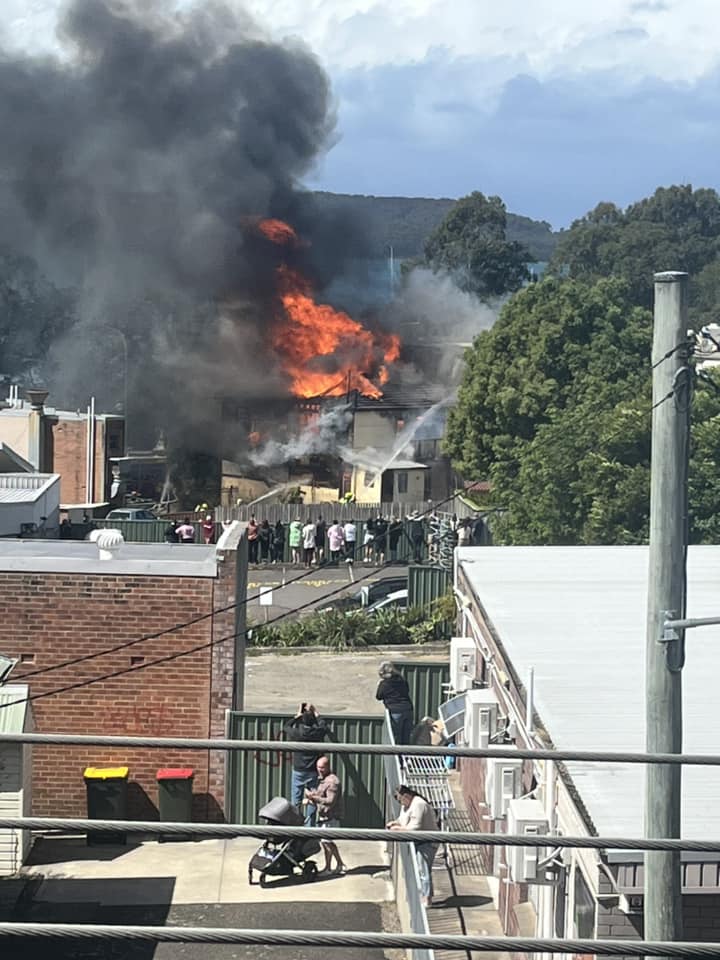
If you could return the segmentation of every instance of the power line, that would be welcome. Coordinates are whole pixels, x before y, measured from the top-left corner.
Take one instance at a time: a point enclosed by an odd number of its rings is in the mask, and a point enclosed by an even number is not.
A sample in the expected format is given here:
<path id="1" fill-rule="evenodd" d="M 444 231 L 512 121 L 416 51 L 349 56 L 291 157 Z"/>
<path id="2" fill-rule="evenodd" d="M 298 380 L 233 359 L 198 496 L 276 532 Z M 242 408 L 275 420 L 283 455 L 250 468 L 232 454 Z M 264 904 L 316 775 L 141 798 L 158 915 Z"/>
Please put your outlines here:
<path id="1" fill-rule="evenodd" d="M 254 595 L 213 610 L 170 627 L 126 641 L 109 648 L 79 657 L 69 659 L 60 663 L 51 665 L 22 674 L 16 680 L 21 681 L 40 675 L 84 662 L 117 652 L 137 644 L 158 638 L 178 631 L 223 613 L 247 604 L 261 595 L 259 593 Z M 317 573 L 317 569 L 308 569 L 302 574 L 282 584 L 278 589 L 282 589 L 305 578 L 311 574 Z M 351 585 L 345 584 L 343 589 Z"/>
<path id="2" fill-rule="evenodd" d="M 418 843 L 418 831 L 363 828 L 294 827 L 258 824 L 209 823 L 147 820 L 127 820 L 47 817 L 0 817 L 0 829 L 88 833 L 99 832 L 182 835 L 192 834 L 199 837 L 248 838 L 278 841 L 311 839 L 362 842 L 384 842 L 414 844 Z M 422 830 L 423 842 L 469 846 L 489 846 L 493 847 L 651 851 L 687 851 L 701 853 L 720 853 L 720 840 L 692 840 L 681 838 L 641 838 L 555 835 L 551 834 L 513 834 L 434 830 Z"/>
<path id="3" fill-rule="evenodd" d="M 346 932 L 322 930 L 285 930 L 123 925 L 29 923 L 0 923 L 0 938 L 38 939 L 109 940 L 125 941 L 288 946 L 309 946 L 324 949 L 339 947 L 385 949 L 389 948 L 461 951 L 595 955 L 610 956 L 672 956 L 689 960 L 720 959 L 720 943 L 688 941 L 647 941 L 639 939 L 589 939 L 470 936 L 465 935 Z"/>
<path id="4" fill-rule="evenodd" d="M 91 660 L 123 650 L 140 643 L 159 638 L 181 630 L 218 615 L 247 604 L 261 595 L 254 595 L 213 610 L 170 627 L 123 642 L 112 647 L 24 673 L 15 679 L 21 681 Z M 318 566 L 307 570 L 282 584 L 278 589 L 282 589 L 318 572 L 322 567 Z M 434 502 L 418 516 L 422 517 L 435 510 L 440 506 L 456 498 L 458 494 L 454 493 L 450 497 Z M 376 572 L 390 563 L 374 568 L 372 572 Z M 304 607 L 287 610 L 288 615 Z M 344 584 L 342 589 L 350 588 L 353 584 Z M 364 576 L 353 582 L 360 582 L 368 577 Z M 325 596 L 335 595 L 332 593 Z"/>
<path id="5" fill-rule="evenodd" d="M 161 657 L 151 661 L 76 682 L 51 690 L 29 695 L 26 697 L 0 704 L 0 709 L 31 702 L 92 685 L 92 684 L 149 668 L 156 665 L 173 661 L 197 652 L 212 648 L 220 644 L 236 638 L 239 634 L 235 632 L 221 638 Z M 263 627 L 270 625 L 314 605 L 318 601 L 314 599 L 304 604 L 294 608 L 261 625 Z M 391 565 L 390 561 L 373 569 L 353 582 L 358 583 L 375 575 L 377 571 Z M 325 595 L 324 599 L 331 597 L 347 589 L 347 583 L 335 590 Z M 248 629 L 244 633 L 247 638 Z"/>
<path id="6" fill-rule="evenodd" d="M 323 751 L 329 754 L 353 754 L 399 756 L 471 758 L 506 758 L 536 760 L 550 760 L 562 762 L 681 765 L 696 766 L 720 766 L 720 755 L 675 753 L 646 753 L 606 751 L 557 750 L 540 748 L 517 748 L 511 743 L 484 748 L 401 745 L 333 742 L 323 742 Z M 244 739 L 160 737 L 116 735 L 29 733 L 2 733 L 0 737 L 0 745 L 11 743 L 144 748 L 168 750 L 180 749 L 258 752 L 263 751 L 301 752 L 307 750 L 307 743 L 281 740 L 252 740 Z"/>

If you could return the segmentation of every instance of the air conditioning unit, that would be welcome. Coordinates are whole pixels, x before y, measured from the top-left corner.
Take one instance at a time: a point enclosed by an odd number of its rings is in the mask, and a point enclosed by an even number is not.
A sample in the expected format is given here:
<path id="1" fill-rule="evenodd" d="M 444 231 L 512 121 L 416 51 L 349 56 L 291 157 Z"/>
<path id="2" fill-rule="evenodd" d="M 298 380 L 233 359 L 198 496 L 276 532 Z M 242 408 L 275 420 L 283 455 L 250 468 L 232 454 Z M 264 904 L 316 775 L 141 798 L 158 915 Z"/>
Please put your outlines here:
<path id="1" fill-rule="evenodd" d="M 523 762 L 518 758 L 487 758 L 485 786 L 486 802 L 489 808 L 490 816 L 494 819 L 505 819 L 510 801 L 522 795 L 522 776 Z"/>
<path id="2" fill-rule="evenodd" d="M 548 833 L 548 824 L 543 806 L 537 799 L 512 799 L 508 804 L 507 815 L 507 833 L 513 835 L 542 836 Z M 536 847 L 507 846 L 506 850 L 510 879 L 516 882 L 526 882 L 531 883 L 541 879 L 538 875 L 538 863 L 546 854 L 546 848 Z"/>
<path id="3" fill-rule="evenodd" d="M 450 647 L 450 683 L 453 691 L 460 692 L 471 689 L 476 676 L 477 652 L 474 640 L 469 638 L 452 637 Z"/>
<path id="4" fill-rule="evenodd" d="M 498 726 L 498 702 L 492 689 L 473 689 L 465 691 L 465 708 L 464 741 L 467 747 L 477 749 L 486 748 L 497 732 Z"/>

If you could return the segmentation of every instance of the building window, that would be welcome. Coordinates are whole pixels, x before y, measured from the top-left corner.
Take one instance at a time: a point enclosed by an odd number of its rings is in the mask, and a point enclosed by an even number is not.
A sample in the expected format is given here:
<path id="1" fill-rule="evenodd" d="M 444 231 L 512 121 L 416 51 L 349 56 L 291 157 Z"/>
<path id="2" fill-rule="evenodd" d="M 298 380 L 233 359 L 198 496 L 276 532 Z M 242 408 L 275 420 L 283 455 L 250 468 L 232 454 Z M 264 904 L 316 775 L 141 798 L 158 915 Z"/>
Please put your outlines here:
<path id="1" fill-rule="evenodd" d="M 408 490 L 408 473 L 404 471 L 396 473 L 397 481 L 397 494 L 406 494 Z"/>

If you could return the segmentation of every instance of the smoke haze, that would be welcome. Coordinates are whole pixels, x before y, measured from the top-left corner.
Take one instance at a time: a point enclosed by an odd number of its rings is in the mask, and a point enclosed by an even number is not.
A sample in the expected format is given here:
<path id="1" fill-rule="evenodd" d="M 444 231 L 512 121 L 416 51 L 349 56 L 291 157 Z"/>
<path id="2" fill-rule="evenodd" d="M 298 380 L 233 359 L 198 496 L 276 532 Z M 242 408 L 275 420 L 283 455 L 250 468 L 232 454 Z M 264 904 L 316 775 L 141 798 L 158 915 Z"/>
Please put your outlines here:
<path id="1" fill-rule="evenodd" d="M 258 362 L 277 260 L 250 228 L 258 216 L 288 218 L 312 243 L 297 254 L 319 283 L 341 262 L 346 244 L 336 222 L 317 219 L 310 196 L 298 187 L 319 154 L 333 142 L 334 110 L 327 77 L 315 57 L 298 42 L 271 43 L 248 15 L 218 3 L 202 4 L 181 13 L 156 0 L 114 4 L 111 0 L 74 0 L 64 8 L 59 29 L 62 57 L 32 59 L 0 52 L 0 123 L 4 134 L 0 163 L 0 246 L 31 255 L 57 287 L 77 290 L 79 322 L 53 346 L 50 367 L 52 401 L 76 405 L 94 391 L 101 406 L 121 395 L 123 336 L 129 353 L 130 410 L 136 420 L 153 410 L 156 421 L 180 421 L 191 430 L 207 422 L 207 397 L 232 390 L 251 396 L 281 390 L 281 379 L 266 355 Z"/>

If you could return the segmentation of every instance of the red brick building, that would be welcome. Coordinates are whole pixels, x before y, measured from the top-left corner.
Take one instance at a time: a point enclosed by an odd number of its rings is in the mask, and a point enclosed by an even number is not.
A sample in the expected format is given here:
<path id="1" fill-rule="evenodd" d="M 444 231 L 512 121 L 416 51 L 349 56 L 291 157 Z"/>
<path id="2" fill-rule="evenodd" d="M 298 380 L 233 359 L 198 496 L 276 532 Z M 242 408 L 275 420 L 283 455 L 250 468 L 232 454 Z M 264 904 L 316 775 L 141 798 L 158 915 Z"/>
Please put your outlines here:
<path id="1" fill-rule="evenodd" d="M 102 560 L 95 543 L 67 541 L 0 541 L 0 591 L 4 600 L 0 648 L 3 654 L 20 659 L 12 678 L 29 684 L 37 731 L 204 738 L 224 736 L 226 711 L 233 706 L 235 635 L 243 636 L 246 607 L 234 604 L 246 596 L 246 546 L 241 525 L 234 524 L 215 546 L 123 543 L 110 560 Z M 133 817 L 156 817 L 156 769 L 165 766 L 194 767 L 195 816 L 199 819 L 223 818 L 225 754 L 179 750 L 169 751 L 80 747 L 35 747 L 33 751 L 33 811 L 36 815 L 81 816 L 85 809 L 84 767 L 126 765 L 130 768 L 130 806 Z M 160 633 L 158 637 L 116 649 L 146 635 Z M 173 626 L 193 620 L 199 621 L 167 633 Z M 174 659 L 152 666 L 153 661 L 173 655 Z M 64 690 L 89 679 L 95 682 Z"/>

